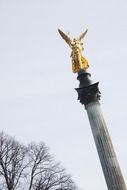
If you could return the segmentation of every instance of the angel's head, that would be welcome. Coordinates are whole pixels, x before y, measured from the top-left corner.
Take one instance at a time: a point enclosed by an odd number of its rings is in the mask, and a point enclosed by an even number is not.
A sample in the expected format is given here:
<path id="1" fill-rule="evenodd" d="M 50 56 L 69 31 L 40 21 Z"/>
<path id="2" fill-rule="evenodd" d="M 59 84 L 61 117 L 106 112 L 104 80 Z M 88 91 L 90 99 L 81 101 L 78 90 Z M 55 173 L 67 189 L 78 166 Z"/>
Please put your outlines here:
<path id="1" fill-rule="evenodd" d="M 74 37 L 73 42 L 74 44 L 78 44 L 78 40 L 75 38 Z"/>
<path id="2" fill-rule="evenodd" d="M 83 46 L 83 42 L 81 41 L 77 38 L 78 39 L 74 38 L 72 42 L 72 46 L 81 50 L 84 50 Z"/>

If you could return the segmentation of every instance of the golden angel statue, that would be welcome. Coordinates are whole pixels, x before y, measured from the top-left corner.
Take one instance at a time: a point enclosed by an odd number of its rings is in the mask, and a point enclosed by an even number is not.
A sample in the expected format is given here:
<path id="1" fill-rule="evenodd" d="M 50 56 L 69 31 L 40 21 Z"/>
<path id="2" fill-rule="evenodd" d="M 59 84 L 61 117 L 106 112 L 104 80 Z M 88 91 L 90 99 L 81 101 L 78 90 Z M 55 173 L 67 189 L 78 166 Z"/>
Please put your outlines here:
<path id="1" fill-rule="evenodd" d="M 84 50 L 83 45 L 82 39 L 84 38 L 88 30 L 87 30 L 81 34 L 78 38 L 74 38 L 72 41 L 64 32 L 62 32 L 59 28 L 58 31 L 61 36 L 66 42 L 72 50 L 70 58 L 71 56 L 72 60 L 72 67 L 73 73 L 79 72 L 81 69 L 86 70 L 89 66 L 88 62 L 85 58 L 84 56 L 83 58 L 82 51 Z"/>

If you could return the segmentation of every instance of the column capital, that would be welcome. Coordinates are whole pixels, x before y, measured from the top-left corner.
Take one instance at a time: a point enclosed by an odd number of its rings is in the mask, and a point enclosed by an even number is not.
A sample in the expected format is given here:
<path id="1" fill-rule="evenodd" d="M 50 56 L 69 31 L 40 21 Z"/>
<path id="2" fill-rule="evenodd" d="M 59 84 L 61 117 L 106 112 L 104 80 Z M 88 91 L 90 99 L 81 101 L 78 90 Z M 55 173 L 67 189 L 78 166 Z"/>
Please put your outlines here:
<path id="1" fill-rule="evenodd" d="M 79 99 L 81 103 L 85 105 L 94 101 L 99 101 L 100 99 L 100 94 L 101 94 L 99 90 L 98 83 L 99 85 L 99 82 L 93 83 L 93 81 L 91 81 L 90 76 L 91 78 L 91 74 L 83 70 L 80 70 L 80 72 L 78 74 L 77 80 L 78 79 L 80 83 L 79 86 L 79 88 L 75 88 L 76 92 L 77 90 L 78 96 L 78 101 Z"/>

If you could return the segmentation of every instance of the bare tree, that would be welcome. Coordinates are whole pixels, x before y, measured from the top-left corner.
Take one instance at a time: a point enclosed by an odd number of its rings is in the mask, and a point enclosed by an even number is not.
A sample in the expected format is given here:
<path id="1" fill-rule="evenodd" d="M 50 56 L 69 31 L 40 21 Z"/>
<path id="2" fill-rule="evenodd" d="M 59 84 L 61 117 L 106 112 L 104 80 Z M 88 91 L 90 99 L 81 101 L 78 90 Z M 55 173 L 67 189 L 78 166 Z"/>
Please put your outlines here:
<path id="1" fill-rule="evenodd" d="M 77 188 L 76 186 L 69 175 L 65 174 L 65 170 L 61 168 L 61 170 L 59 164 L 55 166 L 51 166 L 53 167 L 49 168 L 49 170 L 45 171 L 44 175 L 40 174 L 33 185 L 33 190 L 76 190 Z"/>
<path id="2" fill-rule="evenodd" d="M 29 182 L 29 186 L 28 190 L 31 190 L 33 186 L 33 185 L 37 179 L 39 175 L 44 175 L 44 174 L 48 167 L 49 169 L 49 165 L 51 161 L 51 157 L 49 153 L 48 154 L 48 149 L 45 145 L 44 143 L 39 143 L 41 144 L 37 145 L 33 143 L 31 143 L 28 148 L 29 150 L 28 157 L 30 165 L 30 174 L 29 178 L 30 178 Z"/>
<path id="3" fill-rule="evenodd" d="M 2 189 L 15 190 L 20 184 L 21 179 L 23 178 L 25 174 L 24 171 L 27 165 L 26 163 L 25 165 L 26 154 L 27 150 L 24 146 L 20 144 L 12 138 L 9 137 L 2 132 L 1 134 L 0 132 L 0 169 L 1 181 Z"/>
<path id="4" fill-rule="evenodd" d="M 37 190 L 77 190 L 77 188 L 70 175 L 66 174 L 65 169 L 63 169 L 60 165 L 60 164 L 55 162 L 53 157 L 49 153 L 49 148 L 43 143 L 36 144 L 34 143 L 29 144 L 27 147 L 22 145 L 15 140 L 15 139 L 10 137 L 2 132 L 1 134 L 0 132 L 0 188 L 3 190 Z"/>
<path id="5" fill-rule="evenodd" d="M 48 152 L 48 148 L 46 147 L 44 143 L 40 143 L 39 145 L 33 144 L 32 143 L 29 147 L 29 157 L 31 164 L 31 170 L 30 177 L 29 190 L 45 190 L 68 189 L 73 190 L 77 188 L 69 175 L 65 174 L 65 169 L 61 168 L 60 164 L 58 163 L 56 164 L 51 156 Z"/>

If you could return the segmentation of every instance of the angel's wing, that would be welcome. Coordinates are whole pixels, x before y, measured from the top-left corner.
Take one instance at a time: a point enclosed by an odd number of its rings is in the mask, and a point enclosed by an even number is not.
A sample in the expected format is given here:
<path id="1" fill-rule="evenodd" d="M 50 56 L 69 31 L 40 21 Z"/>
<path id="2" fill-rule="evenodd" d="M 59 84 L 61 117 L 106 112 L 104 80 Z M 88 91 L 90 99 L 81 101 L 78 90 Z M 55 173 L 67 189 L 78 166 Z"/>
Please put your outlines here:
<path id="1" fill-rule="evenodd" d="M 80 41 L 83 39 L 88 31 L 88 29 L 80 35 L 78 39 Z"/>
<path id="2" fill-rule="evenodd" d="M 66 42 L 71 48 L 71 46 L 72 40 L 64 33 L 59 29 L 58 30 L 58 31 L 61 36 Z"/>

